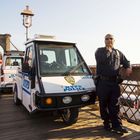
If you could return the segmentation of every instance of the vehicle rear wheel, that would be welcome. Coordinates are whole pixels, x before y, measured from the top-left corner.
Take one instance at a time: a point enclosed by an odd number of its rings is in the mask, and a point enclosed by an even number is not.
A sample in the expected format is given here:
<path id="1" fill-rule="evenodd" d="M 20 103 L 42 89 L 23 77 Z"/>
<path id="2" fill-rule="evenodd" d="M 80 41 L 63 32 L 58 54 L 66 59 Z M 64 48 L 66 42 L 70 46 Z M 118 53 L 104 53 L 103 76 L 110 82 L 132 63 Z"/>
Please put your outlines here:
<path id="1" fill-rule="evenodd" d="M 62 118 L 64 123 L 67 125 L 71 125 L 77 122 L 79 112 L 79 108 L 71 108 L 69 109 L 65 109 L 60 111 L 61 115 Z"/>
<path id="2" fill-rule="evenodd" d="M 14 102 L 16 105 L 20 105 L 21 103 L 21 102 L 18 98 L 17 96 L 18 92 L 17 94 L 18 90 L 17 92 L 17 86 L 15 85 L 14 89 L 13 93 L 14 91 Z"/>

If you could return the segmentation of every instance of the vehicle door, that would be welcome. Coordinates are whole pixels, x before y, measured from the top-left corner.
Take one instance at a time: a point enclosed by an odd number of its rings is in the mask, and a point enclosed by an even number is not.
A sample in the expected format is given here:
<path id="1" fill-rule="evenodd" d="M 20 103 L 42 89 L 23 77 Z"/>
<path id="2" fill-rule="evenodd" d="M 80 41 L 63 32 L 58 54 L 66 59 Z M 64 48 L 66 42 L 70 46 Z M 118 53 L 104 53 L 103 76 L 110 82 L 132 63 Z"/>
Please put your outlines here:
<path id="1" fill-rule="evenodd" d="M 33 45 L 31 45 L 26 49 L 26 53 L 24 62 L 22 67 L 23 81 L 22 85 L 23 93 L 23 102 L 24 106 L 29 110 L 27 111 L 31 111 L 31 106 L 32 102 L 31 100 L 32 96 L 31 93 L 32 95 L 31 89 L 32 87 L 35 83 L 35 81 L 33 77 L 35 77 L 35 75 L 33 73 L 33 68 L 34 54 Z"/>

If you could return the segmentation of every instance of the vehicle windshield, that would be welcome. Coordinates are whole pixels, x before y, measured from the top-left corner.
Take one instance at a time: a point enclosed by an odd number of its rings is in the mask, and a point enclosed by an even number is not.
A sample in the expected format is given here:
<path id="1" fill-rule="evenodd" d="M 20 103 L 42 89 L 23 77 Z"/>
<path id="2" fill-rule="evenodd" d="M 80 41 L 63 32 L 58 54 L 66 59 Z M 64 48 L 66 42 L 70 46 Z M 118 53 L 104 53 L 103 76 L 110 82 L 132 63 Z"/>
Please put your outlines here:
<path id="1" fill-rule="evenodd" d="M 39 58 L 40 72 L 41 76 L 53 76 L 58 75 L 56 76 L 71 75 L 88 75 L 89 73 L 89 71 L 85 63 L 81 57 L 77 50 L 73 45 L 74 44 L 40 44 L 38 45 L 39 51 Z"/>
<path id="2" fill-rule="evenodd" d="M 21 67 L 23 60 L 23 58 L 21 57 L 7 57 L 6 59 L 5 66 L 20 66 Z"/>

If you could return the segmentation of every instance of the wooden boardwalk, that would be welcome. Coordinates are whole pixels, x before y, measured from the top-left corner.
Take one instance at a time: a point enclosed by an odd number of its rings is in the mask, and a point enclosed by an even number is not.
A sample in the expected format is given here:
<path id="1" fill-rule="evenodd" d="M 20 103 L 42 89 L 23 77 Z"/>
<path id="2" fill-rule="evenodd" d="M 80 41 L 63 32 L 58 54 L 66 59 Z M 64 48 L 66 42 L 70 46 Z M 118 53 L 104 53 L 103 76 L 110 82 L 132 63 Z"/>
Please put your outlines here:
<path id="1" fill-rule="evenodd" d="M 71 126 L 65 126 L 59 117 L 54 116 L 53 117 L 51 113 L 42 112 L 37 114 L 31 115 L 28 114 L 28 113 L 22 105 L 16 107 L 13 103 L 13 99 L 12 95 L 2 95 L 0 98 L 0 140 L 73 140 L 71 139 L 78 140 L 140 140 L 140 126 L 133 124 L 129 123 L 125 120 L 123 120 L 123 124 L 127 129 L 128 127 L 129 133 L 122 135 L 115 134 L 107 131 L 103 130 L 102 125 L 101 119 L 100 119 L 98 110 L 94 110 L 92 105 L 81 109 L 78 121 L 77 123 Z"/>

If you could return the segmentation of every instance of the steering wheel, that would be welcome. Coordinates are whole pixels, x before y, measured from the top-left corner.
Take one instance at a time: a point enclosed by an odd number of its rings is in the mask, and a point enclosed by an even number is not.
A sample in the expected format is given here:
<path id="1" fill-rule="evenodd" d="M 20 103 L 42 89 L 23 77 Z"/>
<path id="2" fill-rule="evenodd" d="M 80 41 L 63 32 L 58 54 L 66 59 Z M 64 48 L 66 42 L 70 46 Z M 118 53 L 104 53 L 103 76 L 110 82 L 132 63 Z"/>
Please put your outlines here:
<path id="1" fill-rule="evenodd" d="M 63 68 L 63 64 L 62 66 L 61 64 L 54 61 L 51 63 L 51 68 L 54 69 L 59 69 Z"/>

